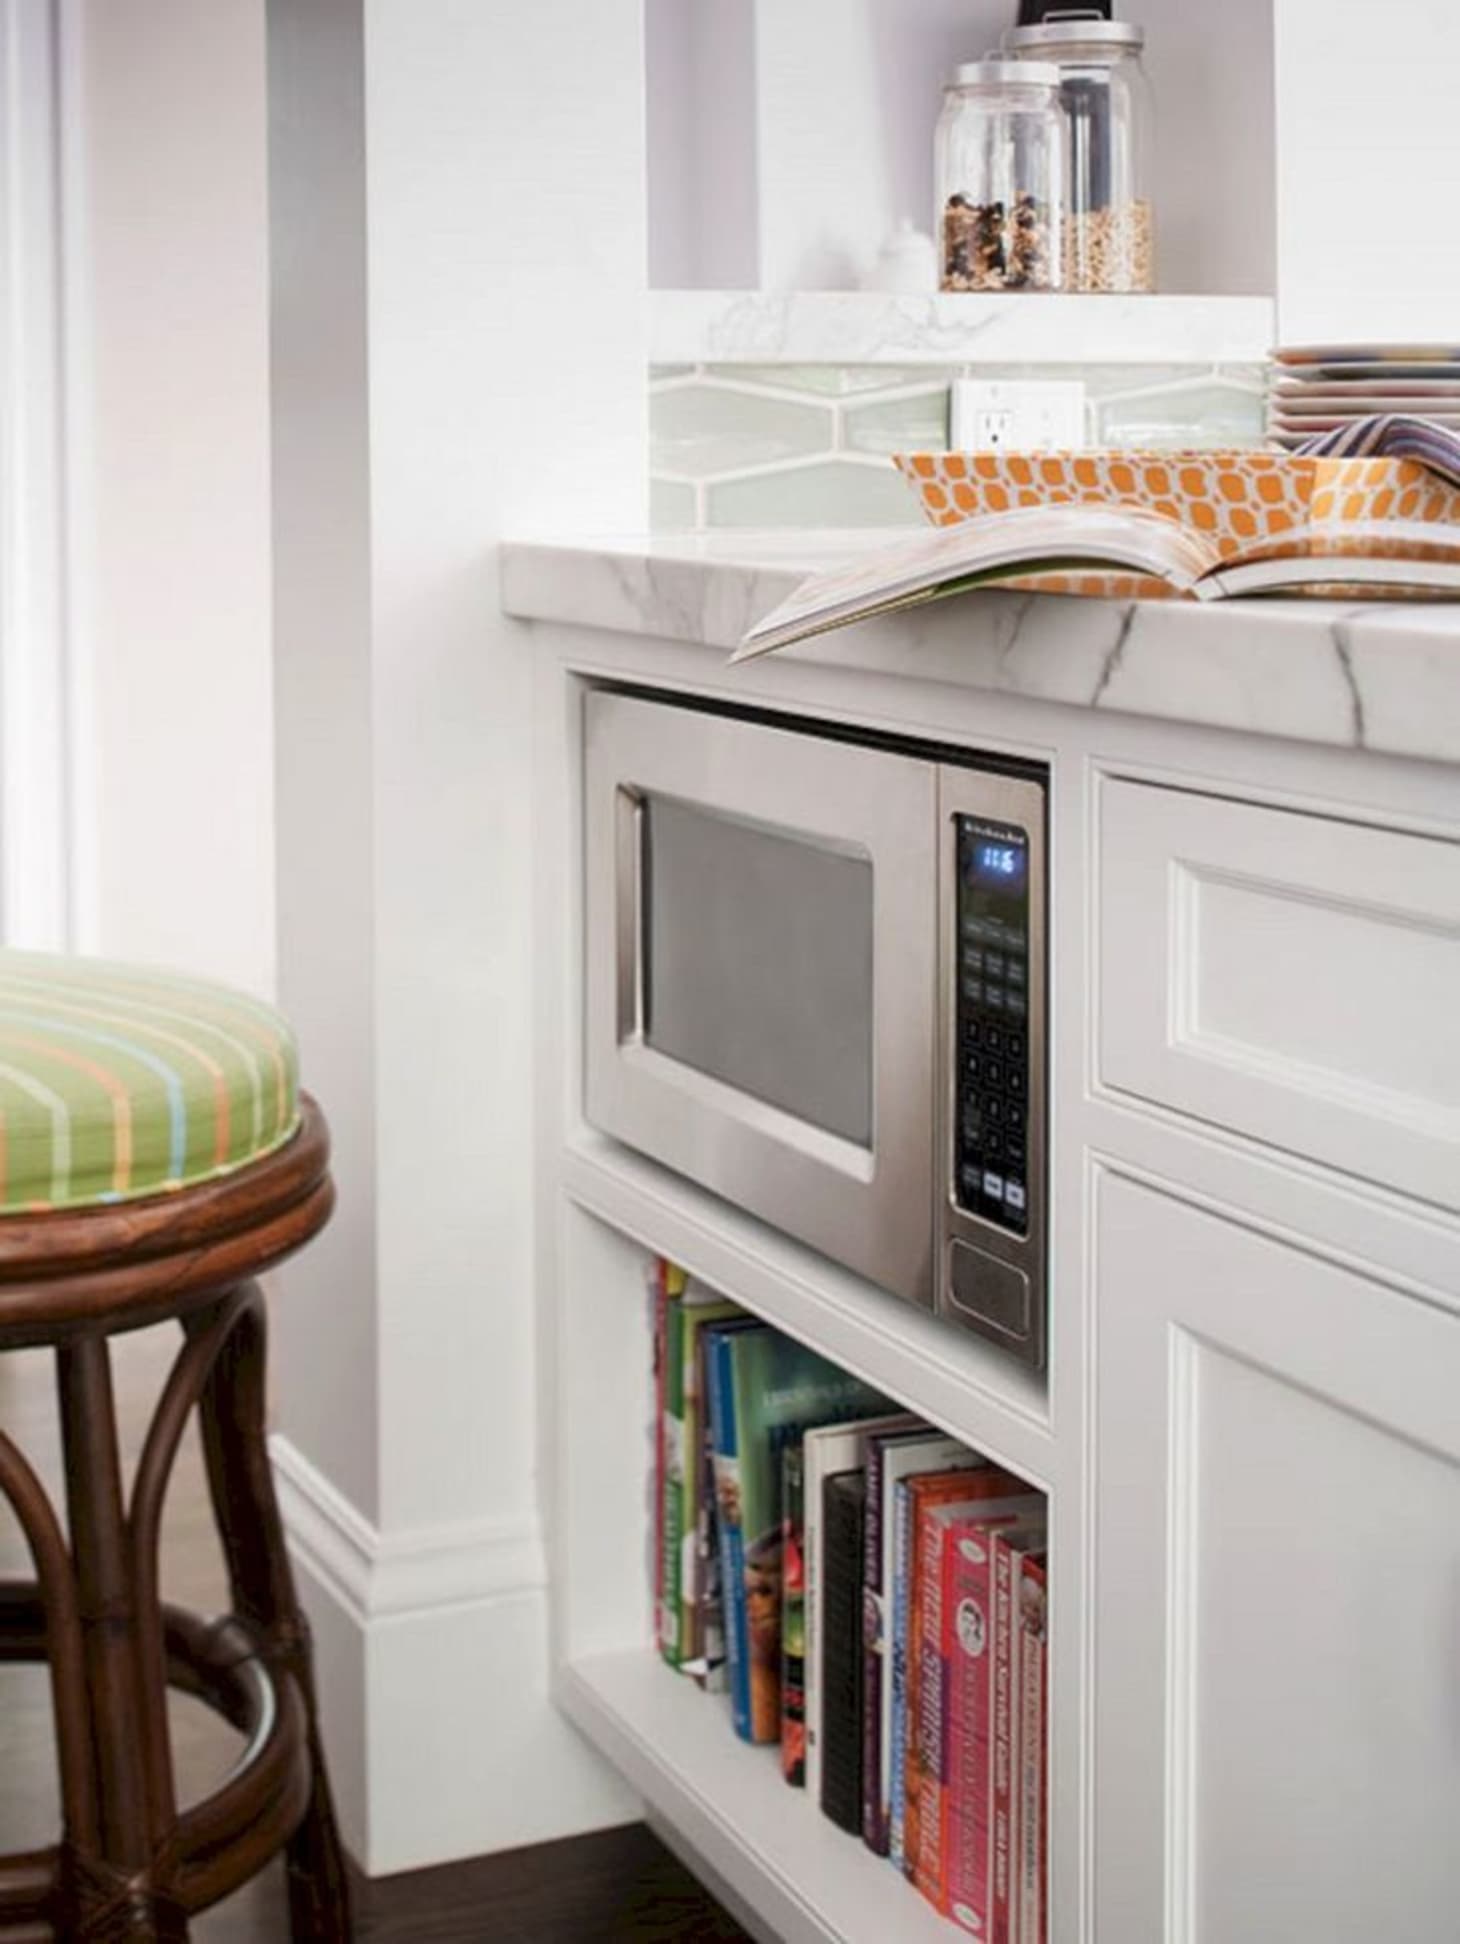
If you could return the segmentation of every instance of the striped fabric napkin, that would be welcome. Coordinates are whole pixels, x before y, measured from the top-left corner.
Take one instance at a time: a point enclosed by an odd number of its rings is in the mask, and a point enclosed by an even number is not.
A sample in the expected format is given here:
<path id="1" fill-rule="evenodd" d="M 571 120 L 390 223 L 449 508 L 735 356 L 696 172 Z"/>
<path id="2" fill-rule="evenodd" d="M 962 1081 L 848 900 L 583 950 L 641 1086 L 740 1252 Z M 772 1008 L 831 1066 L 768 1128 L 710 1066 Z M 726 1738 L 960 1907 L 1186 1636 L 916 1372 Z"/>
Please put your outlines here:
<path id="1" fill-rule="evenodd" d="M 1315 436 L 1296 446 L 1295 451 L 1303 456 L 1392 458 L 1414 460 L 1451 484 L 1460 487 L 1460 435 L 1421 417 L 1398 414 L 1373 414 Z"/>

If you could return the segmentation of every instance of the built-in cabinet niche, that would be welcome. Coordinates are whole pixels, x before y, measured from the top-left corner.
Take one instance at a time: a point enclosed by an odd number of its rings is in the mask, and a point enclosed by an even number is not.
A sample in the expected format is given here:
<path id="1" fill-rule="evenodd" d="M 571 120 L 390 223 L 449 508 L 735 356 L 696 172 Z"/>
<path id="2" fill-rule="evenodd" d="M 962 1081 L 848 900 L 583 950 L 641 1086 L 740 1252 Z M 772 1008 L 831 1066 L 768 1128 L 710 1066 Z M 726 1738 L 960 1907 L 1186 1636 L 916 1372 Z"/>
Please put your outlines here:
<path id="1" fill-rule="evenodd" d="M 645 0 L 650 283 L 655 289 L 853 290 L 901 218 L 928 232 L 933 224 L 932 143 L 943 82 L 956 65 L 986 53 L 1017 18 L 1016 0 Z M 1128 0 L 1117 12 L 1147 28 L 1146 64 L 1156 97 L 1158 289 L 1171 294 L 1263 294 L 1275 289 L 1274 0 Z"/>

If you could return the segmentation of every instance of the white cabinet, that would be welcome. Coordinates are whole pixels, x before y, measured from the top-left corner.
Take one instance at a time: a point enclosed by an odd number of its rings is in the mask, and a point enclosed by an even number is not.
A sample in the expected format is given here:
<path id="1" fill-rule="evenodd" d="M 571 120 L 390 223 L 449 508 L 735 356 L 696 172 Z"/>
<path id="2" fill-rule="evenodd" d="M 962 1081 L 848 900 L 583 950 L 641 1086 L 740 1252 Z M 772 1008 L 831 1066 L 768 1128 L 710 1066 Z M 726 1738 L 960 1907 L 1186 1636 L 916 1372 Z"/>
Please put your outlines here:
<path id="1" fill-rule="evenodd" d="M 798 716 L 1049 761 L 1051 1252 L 1049 1369 L 1036 1374 L 892 1298 L 762 1221 L 593 1131 L 583 1120 L 582 684 L 604 678 L 744 705 L 744 679 L 691 645 L 562 629 L 543 659 L 538 773 L 542 1302 L 556 1692 L 560 1705 L 760 1937 L 788 1944 L 937 1944 L 954 1930 L 735 1739 L 714 1702 L 655 1663 L 650 1643 L 650 1345 L 643 1290 L 646 1255 L 659 1252 L 1038 1485 L 1050 1502 L 1050 1944 L 1452 1944 L 1460 1934 L 1460 1125 L 1460 802 L 1453 769 L 1046 704 L 956 680 L 954 663 L 923 664 L 924 680 L 818 653 L 757 663 L 753 700 Z"/>
<path id="2" fill-rule="evenodd" d="M 1460 1918 L 1460 1405 L 1460 1318 L 1443 1307 L 1107 1169 L 1096 1173 L 1094 1640 L 1094 1931 L 1101 1944 L 1163 1939 L 1173 1944 L 1250 1944 L 1279 1939 L 1329 1944 L 1451 1944 Z"/>

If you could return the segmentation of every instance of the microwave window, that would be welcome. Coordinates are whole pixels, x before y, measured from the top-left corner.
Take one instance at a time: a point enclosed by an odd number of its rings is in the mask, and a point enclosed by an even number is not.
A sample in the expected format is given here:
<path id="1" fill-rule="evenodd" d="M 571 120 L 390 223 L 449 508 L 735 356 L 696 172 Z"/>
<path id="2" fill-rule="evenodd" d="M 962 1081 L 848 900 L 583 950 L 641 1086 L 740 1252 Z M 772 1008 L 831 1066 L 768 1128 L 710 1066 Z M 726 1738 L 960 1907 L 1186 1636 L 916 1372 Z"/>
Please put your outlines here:
<path id="1" fill-rule="evenodd" d="M 873 985 L 873 869 L 867 853 L 790 830 L 735 819 L 673 798 L 650 796 L 643 802 L 643 1020 L 645 1041 L 658 1052 L 810 1124 L 868 1148 L 872 1139 Z"/>

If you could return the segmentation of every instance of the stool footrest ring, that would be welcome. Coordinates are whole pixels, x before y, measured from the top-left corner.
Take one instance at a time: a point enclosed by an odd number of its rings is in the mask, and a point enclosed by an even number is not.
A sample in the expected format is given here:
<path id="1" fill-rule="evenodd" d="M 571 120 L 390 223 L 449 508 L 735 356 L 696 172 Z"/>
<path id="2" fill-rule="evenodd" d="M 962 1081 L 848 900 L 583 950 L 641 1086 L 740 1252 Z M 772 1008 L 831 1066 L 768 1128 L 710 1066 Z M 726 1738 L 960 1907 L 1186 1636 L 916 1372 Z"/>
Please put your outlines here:
<path id="1" fill-rule="evenodd" d="M 246 1743 L 230 1773 L 210 1795 L 181 1814 L 165 1853 L 155 1859 L 145 1894 L 192 1914 L 226 1897 L 256 1872 L 260 1860 L 280 1849 L 304 1818 L 312 1785 L 307 1710 L 282 1652 L 240 1619 L 207 1620 L 170 1605 L 163 1610 L 168 1684 L 203 1701 L 244 1735 Z M 65 1872 L 117 1897 L 144 1895 L 61 1843 L 53 1848 L 0 1857 L 0 1933 L 55 1920 Z M 0 1661 L 42 1661 L 46 1651 L 46 1615 L 37 1587 L 31 1582 L 0 1582 Z"/>

